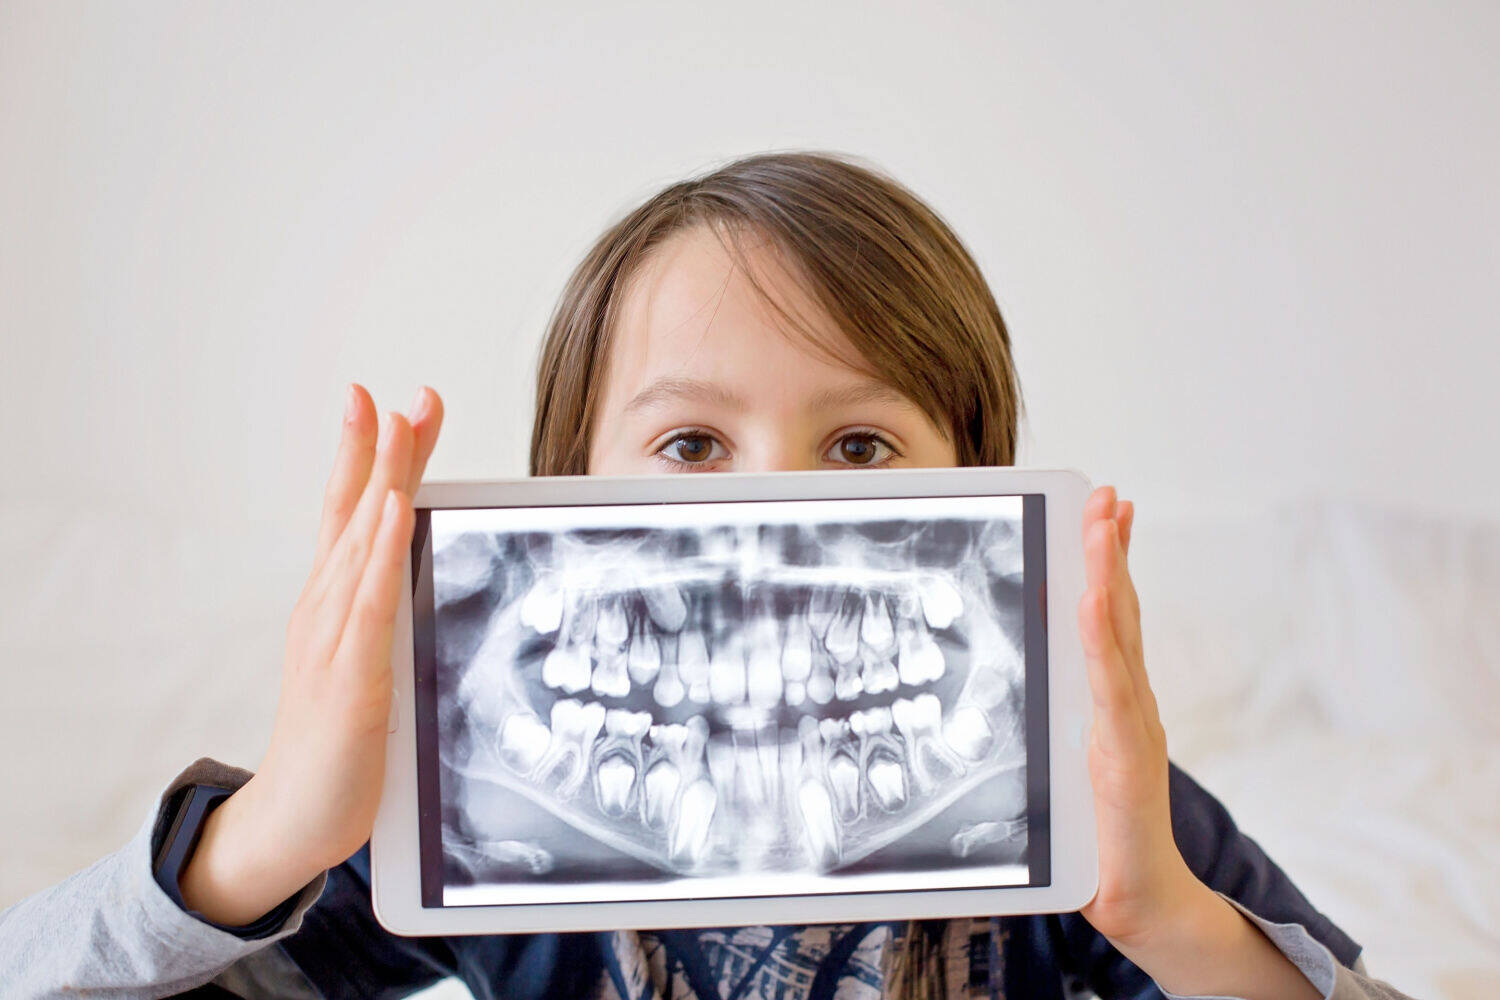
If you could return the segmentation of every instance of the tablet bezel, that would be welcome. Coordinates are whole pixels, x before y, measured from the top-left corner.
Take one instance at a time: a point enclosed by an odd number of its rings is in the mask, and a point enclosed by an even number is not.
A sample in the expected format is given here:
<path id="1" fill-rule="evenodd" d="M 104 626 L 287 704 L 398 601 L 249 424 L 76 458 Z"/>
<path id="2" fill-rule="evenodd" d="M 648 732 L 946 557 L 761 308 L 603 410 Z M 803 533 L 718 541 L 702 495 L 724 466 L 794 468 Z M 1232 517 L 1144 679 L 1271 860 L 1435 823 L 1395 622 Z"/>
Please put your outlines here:
<path id="1" fill-rule="evenodd" d="M 408 556 L 393 642 L 393 700 L 382 798 L 371 840 L 372 899 L 376 918 L 392 933 L 415 936 L 915 919 L 1076 911 L 1089 902 L 1097 888 L 1096 826 L 1087 763 L 1087 744 L 1092 711 L 1084 658 L 1077 627 L 1077 609 L 1085 588 L 1081 533 L 1082 512 L 1092 484 L 1075 470 L 974 467 L 947 469 L 857 470 L 756 474 L 548 477 L 507 480 L 423 483 L 414 500 L 416 508 L 455 508 L 782 500 L 1043 494 L 1045 498 L 1051 885 L 1035 886 L 648 901 L 423 908 L 421 902 L 419 848 L 411 560 Z"/>

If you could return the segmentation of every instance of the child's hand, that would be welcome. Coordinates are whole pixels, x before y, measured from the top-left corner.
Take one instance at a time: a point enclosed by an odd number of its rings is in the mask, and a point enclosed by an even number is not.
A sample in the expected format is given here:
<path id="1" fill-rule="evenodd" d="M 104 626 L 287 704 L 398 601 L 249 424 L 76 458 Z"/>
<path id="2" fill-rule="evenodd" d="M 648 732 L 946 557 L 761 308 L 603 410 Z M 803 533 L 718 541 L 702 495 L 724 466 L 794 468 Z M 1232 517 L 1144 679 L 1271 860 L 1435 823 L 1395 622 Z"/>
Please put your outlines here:
<path id="1" fill-rule="evenodd" d="M 1134 515 L 1131 501 L 1117 501 L 1113 486 L 1096 489 L 1085 506 L 1083 528 L 1087 589 L 1079 608 L 1079 622 L 1095 709 L 1089 754 L 1099 841 L 1100 885 L 1095 899 L 1080 912 L 1096 929 L 1119 945 L 1139 941 L 1206 889 L 1188 868 L 1176 846 L 1171 827 L 1168 793 L 1168 762 L 1165 737 L 1144 665 L 1138 599 L 1125 562 Z"/>
<path id="2" fill-rule="evenodd" d="M 377 415 L 368 393 L 357 384 L 349 389 L 340 448 L 327 487 L 312 573 L 291 615 L 277 716 L 269 748 L 255 776 L 212 814 L 180 885 L 186 903 L 216 922 L 239 926 L 253 921 L 321 872 L 349 857 L 369 838 L 382 791 L 392 683 L 390 652 L 406 553 L 414 530 L 411 500 L 436 441 L 442 418 L 442 402 L 434 391 L 422 388 L 407 418 L 392 412 L 377 437 Z"/>
<path id="3" fill-rule="evenodd" d="M 1117 501 L 1113 487 L 1097 488 L 1085 507 L 1083 526 L 1087 587 L 1078 615 L 1095 710 L 1089 757 L 1099 840 L 1099 890 L 1081 914 L 1162 988 L 1173 993 L 1277 998 L 1316 997 L 1320 993 L 1254 926 L 1191 873 L 1175 843 L 1170 812 L 1166 739 L 1144 665 L 1138 600 L 1126 563 L 1134 512 L 1130 501 Z"/>

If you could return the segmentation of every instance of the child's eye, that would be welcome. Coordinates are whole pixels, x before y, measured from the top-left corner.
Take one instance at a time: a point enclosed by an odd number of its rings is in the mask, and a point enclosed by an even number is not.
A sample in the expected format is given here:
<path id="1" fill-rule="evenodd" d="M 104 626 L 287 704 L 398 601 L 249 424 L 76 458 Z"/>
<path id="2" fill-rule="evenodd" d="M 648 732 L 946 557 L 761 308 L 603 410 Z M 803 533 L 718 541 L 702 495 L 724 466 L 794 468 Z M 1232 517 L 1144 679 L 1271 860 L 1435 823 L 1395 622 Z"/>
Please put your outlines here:
<path id="1" fill-rule="evenodd" d="M 899 454 L 884 438 L 874 432 L 866 431 L 857 431 L 846 434 L 837 440 L 825 456 L 827 460 L 855 466 L 871 466 L 880 465 Z"/>
<path id="2" fill-rule="evenodd" d="M 666 442 L 657 454 L 669 462 L 681 465 L 700 465 L 716 459 L 727 457 L 727 450 L 711 434 L 695 431 L 690 431 L 676 435 Z"/>

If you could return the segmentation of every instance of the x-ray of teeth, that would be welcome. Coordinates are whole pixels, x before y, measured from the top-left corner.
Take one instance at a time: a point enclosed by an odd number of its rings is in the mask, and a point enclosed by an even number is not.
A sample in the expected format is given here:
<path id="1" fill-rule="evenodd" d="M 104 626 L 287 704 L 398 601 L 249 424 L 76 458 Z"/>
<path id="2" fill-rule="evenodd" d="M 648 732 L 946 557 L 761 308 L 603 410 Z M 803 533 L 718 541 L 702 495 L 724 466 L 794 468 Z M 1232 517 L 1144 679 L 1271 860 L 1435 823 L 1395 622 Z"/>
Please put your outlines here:
<path id="1" fill-rule="evenodd" d="M 515 511 L 433 511 L 431 541 L 444 875 L 449 884 L 502 886 L 669 882 L 687 877 L 801 876 L 852 879 L 875 872 L 909 872 L 920 889 L 924 874 L 1025 863 L 1027 842 L 1022 526 L 1020 498 L 991 498 L 985 509 L 924 500 L 933 517 L 860 517 L 862 501 L 824 501 L 825 519 L 775 519 L 771 503 L 764 518 L 704 520 L 703 507 L 660 524 L 529 522 Z"/>

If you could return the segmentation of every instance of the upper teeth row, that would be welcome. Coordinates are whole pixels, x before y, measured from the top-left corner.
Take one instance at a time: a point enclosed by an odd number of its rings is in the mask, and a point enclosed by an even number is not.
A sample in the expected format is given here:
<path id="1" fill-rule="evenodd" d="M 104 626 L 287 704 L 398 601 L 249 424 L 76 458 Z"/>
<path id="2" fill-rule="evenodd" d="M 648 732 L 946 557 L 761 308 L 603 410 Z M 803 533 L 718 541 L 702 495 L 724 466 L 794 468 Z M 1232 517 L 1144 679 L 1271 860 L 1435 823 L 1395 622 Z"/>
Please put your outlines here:
<path id="1" fill-rule="evenodd" d="M 540 634 L 557 634 L 556 644 L 542 662 L 542 681 L 570 695 L 589 689 L 601 697 L 625 697 L 634 685 L 649 686 L 657 703 L 669 708 L 688 698 L 699 703 L 771 705 L 853 699 L 860 694 L 892 691 L 900 684 L 921 685 L 944 675 L 944 655 L 928 630 L 950 627 L 964 609 L 961 594 L 945 577 L 928 574 L 897 593 L 814 591 L 805 614 L 793 616 L 783 626 L 765 609 L 754 613 L 743 629 L 717 629 L 712 653 L 702 629 L 688 627 L 688 601 L 674 584 L 636 590 L 656 631 L 629 620 L 626 594 L 595 597 L 568 594 L 550 577 L 540 579 L 521 601 L 520 620 Z"/>

